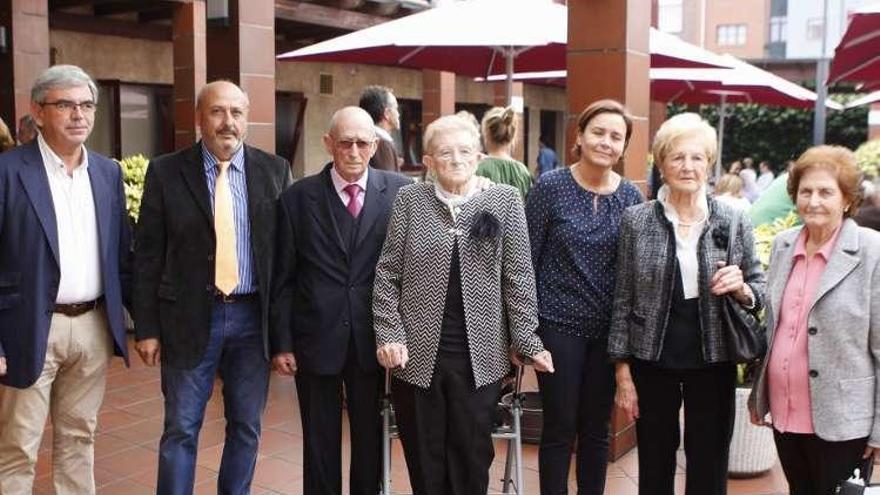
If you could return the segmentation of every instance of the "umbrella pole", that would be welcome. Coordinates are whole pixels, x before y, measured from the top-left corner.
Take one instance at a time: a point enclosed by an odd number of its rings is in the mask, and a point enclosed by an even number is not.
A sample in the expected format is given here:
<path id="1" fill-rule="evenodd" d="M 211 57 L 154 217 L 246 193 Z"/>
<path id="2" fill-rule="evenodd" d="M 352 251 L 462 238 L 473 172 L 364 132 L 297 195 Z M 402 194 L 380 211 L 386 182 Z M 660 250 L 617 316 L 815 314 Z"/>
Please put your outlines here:
<path id="1" fill-rule="evenodd" d="M 512 105 L 513 91 L 514 58 L 515 54 L 514 49 L 511 47 L 505 51 L 506 67 L 506 98 L 508 107 Z"/>
<path id="2" fill-rule="evenodd" d="M 718 146 L 715 167 L 715 175 L 716 181 L 721 177 L 722 169 L 722 154 L 723 150 L 724 128 L 726 113 L 726 94 L 721 94 L 719 114 L 718 133 Z"/>

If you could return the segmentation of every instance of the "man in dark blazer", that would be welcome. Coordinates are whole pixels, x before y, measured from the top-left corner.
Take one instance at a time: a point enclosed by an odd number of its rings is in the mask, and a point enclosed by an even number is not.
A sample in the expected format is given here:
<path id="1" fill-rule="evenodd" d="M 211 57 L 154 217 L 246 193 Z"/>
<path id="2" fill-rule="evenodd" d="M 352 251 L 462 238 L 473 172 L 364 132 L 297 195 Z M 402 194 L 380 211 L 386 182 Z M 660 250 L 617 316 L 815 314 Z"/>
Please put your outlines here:
<path id="1" fill-rule="evenodd" d="M 55 493 L 94 494 L 94 441 L 98 413 L 105 391 L 107 367 L 113 354 L 128 358 L 122 308 L 129 288 L 129 229 L 120 166 L 83 146 L 93 127 L 98 92 L 94 82 L 80 67 L 59 64 L 45 71 L 35 81 L 31 95 L 31 112 L 41 131 L 33 142 L 0 155 L 0 493 L 31 493 L 39 444 L 47 418 L 51 414 L 53 429 L 53 481 Z"/>
<path id="2" fill-rule="evenodd" d="M 381 376 L 377 362 L 371 303 L 375 267 L 384 239 L 392 205 L 399 188 L 412 182 L 404 176 L 367 167 L 376 146 L 376 137 L 370 116 L 359 107 L 345 107 L 334 114 L 329 131 L 322 139 L 333 160 L 320 173 L 300 180 L 283 194 L 280 201 L 276 274 L 273 296 L 271 336 L 274 368 L 282 374 L 295 375 L 303 429 L 305 457 L 304 493 L 310 495 L 341 494 L 341 434 L 342 388 L 344 384 L 351 434 L 350 493 L 375 495 L 378 491 L 381 454 L 379 403 Z"/>
<path id="3" fill-rule="evenodd" d="M 275 237 L 277 196 L 291 182 L 288 162 L 243 143 L 247 131 L 248 95 L 230 82 L 220 81 L 206 85 L 197 96 L 196 118 L 203 138 L 195 146 L 152 160 L 147 171 L 136 240 L 134 301 L 138 353 L 147 365 L 161 364 L 162 388 L 165 400 L 165 423 L 159 451 L 158 494 L 192 493 L 198 440 L 206 406 L 213 389 L 215 374 L 222 379 L 227 431 L 218 480 L 218 493 L 249 494 L 257 455 L 262 414 L 268 390 L 268 311 Z"/>

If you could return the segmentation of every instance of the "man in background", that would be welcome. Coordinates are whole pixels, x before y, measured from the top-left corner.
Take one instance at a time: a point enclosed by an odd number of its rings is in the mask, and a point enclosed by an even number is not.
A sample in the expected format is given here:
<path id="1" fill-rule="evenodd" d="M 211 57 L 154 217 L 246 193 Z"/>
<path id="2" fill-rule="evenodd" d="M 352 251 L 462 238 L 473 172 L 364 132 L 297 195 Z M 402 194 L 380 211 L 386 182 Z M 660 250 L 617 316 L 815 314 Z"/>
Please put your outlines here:
<path id="1" fill-rule="evenodd" d="M 360 99 L 359 106 L 369 114 L 374 123 L 376 135 L 378 139 L 375 153 L 371 159 L 369 165 L 374 168 L 383 170 L 394 171 L 400 171 L 401 160 L 396 150 L 391 133 L 400 128 L 400 118 L 398 102 L 391 89 L 383 86 L 373 85 L 365 88 Z"/>

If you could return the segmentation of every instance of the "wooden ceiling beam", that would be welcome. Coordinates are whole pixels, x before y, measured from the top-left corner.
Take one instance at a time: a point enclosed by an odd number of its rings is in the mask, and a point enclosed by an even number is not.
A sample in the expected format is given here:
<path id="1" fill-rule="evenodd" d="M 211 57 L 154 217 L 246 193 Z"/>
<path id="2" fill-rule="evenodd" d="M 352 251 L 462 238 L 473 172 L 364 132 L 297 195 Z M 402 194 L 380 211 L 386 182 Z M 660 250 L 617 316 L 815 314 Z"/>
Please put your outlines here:
<path id="1" fill-rule="evenodd" d="M 388 18 L 359 12 L 310 3 L 299 0 L 275 0 L 275 18 L 351 31 L 359 30 L 388 21 Z"/>
<path id="2" fill-rule="evenodd" d="M 170 26 L 134 22 L 115 19 L 107 19 L 84 15 L 71 14 L 59 12 L 54 12 L 49 15 L 49 23 L 50 29 L 71 31 L 103 35 L 107 35 L 159 41 L 172 41 L 172 30 Z"/>

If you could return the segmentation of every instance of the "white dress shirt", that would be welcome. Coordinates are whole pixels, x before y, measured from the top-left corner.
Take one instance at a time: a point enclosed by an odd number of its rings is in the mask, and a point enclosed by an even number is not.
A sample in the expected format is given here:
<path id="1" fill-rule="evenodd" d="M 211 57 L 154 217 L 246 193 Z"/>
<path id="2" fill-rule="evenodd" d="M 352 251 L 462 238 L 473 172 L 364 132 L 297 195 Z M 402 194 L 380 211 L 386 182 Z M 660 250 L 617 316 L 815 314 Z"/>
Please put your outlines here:
<path id="1" fill-rule="evenodd" d="M 103 292 L 97 222 L 92 190 L 88 172 L 88 157 L 86 149 L 82 146 L 82 162 L 73 171 L 72 176 L 67 175 L 63 161 L 48 145 L 42 136 L 38 134 L 38 145 L 47 174 L 55 213 L 57 229 L 60 267 L 60 282 L 55 302 L 61 304 L 79 303 L 97 299 Z"/>
<path id="2" fill-rule="evenodd" d="M 344 206 L 348 206 L 349 198 L 348 194 L 344 190 L 350 183 L 343 178 L 338 173 L 332 165 L 330 171 L 331 178 L 335 189 Z M 358 184 L 360 188 L 356 199 L 361 209 L 364 205 L 366 186 L 367 188 L 367 179 L 369 172 L 369 167 L 367 167 L 364 173 L 354 184 Z"/>
<path id="3" fill-rule="evenodd" d="M 698 209 L 702 212 L 702 220 L 690 224 L 689 236 L 685 237 L 679 234 L 678 229 L 680 222 L 679 217 L 673 205 L 668 202 L 669 186 L 665 185 L 660 188 L 657 197 L 663 207 L 666 218 L 672 223 L 676 241 L 676 254 L 682 279 L 684 299 L 691 299 L 699 296 L 699 282 L 698 277 L 699 273 L 698 246 L 700 238 L 708 217 L 708 206 L 704 190 L 699 193 Z"/>

